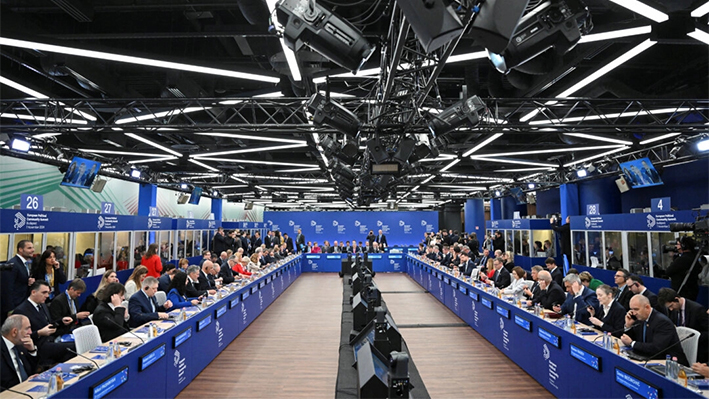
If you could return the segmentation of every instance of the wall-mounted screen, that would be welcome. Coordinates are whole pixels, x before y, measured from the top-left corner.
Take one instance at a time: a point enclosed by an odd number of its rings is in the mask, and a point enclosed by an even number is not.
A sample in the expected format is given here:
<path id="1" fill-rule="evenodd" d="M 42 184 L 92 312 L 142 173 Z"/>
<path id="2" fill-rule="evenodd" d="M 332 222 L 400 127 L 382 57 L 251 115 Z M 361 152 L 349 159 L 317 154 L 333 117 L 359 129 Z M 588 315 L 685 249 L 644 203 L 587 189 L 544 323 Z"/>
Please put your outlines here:
<path id="1" fill-rule="evenodd" d="M 201 195 L 203 190 L 199 187 L 195 187 L 192 192 L 188 202 L 191 204 L 198 205 L 200 201 Z"/>
<path id="2" fill-rule="evenodd" d="M 620 164 L 620 168 L 628 184 L 632 188 L 637 188 L 662 185 L 663 183 L 659 174 L 648 157 L 626 162 Z"/>
<path id="3" fill-rule="evenodd" d="M 101 166 L 102 163 L 78 157 L 74 157 L 71 162 L 68 169 L 63 178 L 60 184 L 66 186 L 82 188 L 90 188 Z"/>

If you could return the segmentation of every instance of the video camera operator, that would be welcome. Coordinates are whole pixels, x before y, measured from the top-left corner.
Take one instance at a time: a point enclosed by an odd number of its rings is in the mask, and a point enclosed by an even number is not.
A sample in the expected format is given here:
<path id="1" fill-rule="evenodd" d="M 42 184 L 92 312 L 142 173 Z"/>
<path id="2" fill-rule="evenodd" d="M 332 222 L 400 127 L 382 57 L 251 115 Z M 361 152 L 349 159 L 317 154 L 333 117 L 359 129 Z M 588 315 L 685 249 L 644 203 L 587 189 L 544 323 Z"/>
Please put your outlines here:
<path id="1" fill-rule="evenodd" d="M 671 280 L 671 286 L 673 290 L 677 291 L 679 295 L 692 300 L 696 300 L 699 289 L 699 275 L 702 269 L 701 265 L 697 264 L 692 267 L 697 255 L 695 248 L 695 242 L 693 238 L 688 236 L 684 236 L 676 241 L 676 247 L 678 255 L 664 272 Z"/>

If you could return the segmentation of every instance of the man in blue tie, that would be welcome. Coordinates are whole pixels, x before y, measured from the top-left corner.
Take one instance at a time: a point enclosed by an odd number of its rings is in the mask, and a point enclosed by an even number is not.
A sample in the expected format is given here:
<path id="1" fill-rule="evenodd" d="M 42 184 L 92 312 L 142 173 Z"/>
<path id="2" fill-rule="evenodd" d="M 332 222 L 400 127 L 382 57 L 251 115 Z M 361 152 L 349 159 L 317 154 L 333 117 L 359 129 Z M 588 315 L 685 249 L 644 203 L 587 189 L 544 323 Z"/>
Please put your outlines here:
<path id="1" fill-rule="evenodd" d="M 2 297 L 1 301 L 2 305 L 0 318 L 4 321 L 7 316 L 8 312 L 12 310 L 25 301 L 29 293 L 29 287 L 34 283 L 35 279 L 31 277 L 34 248 L 33 242 L 29 240 L 20 240 L 17 245 L 17 255 L 7 262 L 13 266 L 11 270 L 3 272 L 2 277 Z"/>
<path id="2" fill-rule="evenodd" d="M 489 259 L 489 249 L 484 249 L 483 254 L 480 258 L 477 263 L 478 266 L 482 267 L 486 267 L 488 259 Z"/>
<path id="3" fill-rule="evenodd" d="M 164 312 L 172 307 L 171 301 L 167 300 L 162 306 L 158 305 L 155 295 L 158 289 L 158 282 L 156 278 L 152 277 L 148 277 L 143 280 L 141 291 L 131 296 L 129 303 L 129 311 L 130 317 L 129 324 L 131 328 L 134 328 L 151 321 L 156 320 L 164 320 L 168 318 L 168 314 Z"/>
<path id="4" fill-rule="evenodd" d="M 2 338 L 2 366 L 0 375 L 0 379 L 1 390 L 12 387 L 28 379 L 34 372 L 37 361 L 37 350 L 30 335 L 31 333 L 31 324 L 28 318 L 22 315 L 12 315 L 4 322 L 0 331 Z"/>

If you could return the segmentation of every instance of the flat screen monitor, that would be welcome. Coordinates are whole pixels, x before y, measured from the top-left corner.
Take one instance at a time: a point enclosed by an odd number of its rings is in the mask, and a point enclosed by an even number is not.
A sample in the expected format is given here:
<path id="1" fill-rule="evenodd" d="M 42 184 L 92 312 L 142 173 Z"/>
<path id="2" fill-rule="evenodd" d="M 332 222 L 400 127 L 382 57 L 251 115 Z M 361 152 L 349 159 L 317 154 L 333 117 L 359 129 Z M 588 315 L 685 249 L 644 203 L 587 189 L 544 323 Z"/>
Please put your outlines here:
<path id="1" fill-rule="evenodd" d="M 191 204 L 198 205 L 200 201 L 201 195 L 203 190 L 199 187 L 195 187 L 192 192 L 188 202 Z"/>
<path id="2" fill-rule="evenodd" d="M 522 189 L 518 187 L 512 187 L 511 189 L 510 187 L 510 192 L 518 205 L 524 204 L 528 201 L 527 200 L 526 196 Z"/>
<path id="3" fill-rule="evenodd" d="M 663 183 L 659 174 L 648 157 L 635 160 L 626 162 L 620 164 L 620 168 L 630 188 L 638 188 L 662 185 Z"/>
<path id="4" fill-rule="evenodd" d="M 94 161 L 78 157 L 74 157 L 71 162 L 68 169 L 63 178 L 60 184 L 66 186 L 81 188 L 90 188 L 101 167 L 101 163 Z"/>

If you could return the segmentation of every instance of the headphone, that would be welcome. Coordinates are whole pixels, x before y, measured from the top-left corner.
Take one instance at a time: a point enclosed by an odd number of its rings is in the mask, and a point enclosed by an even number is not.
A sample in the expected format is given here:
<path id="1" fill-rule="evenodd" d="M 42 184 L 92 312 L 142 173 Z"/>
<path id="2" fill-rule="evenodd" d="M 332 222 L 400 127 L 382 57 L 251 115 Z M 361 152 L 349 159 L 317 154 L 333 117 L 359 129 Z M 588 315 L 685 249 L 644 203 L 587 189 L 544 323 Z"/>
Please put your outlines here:
<path id="1" fill-rule="evenodd" d="M 684 235 L 678 241 L 682 250 L 693 250 L 695 246 L 695 242 L 694 241 L 690 236 Z"/>

